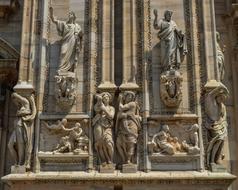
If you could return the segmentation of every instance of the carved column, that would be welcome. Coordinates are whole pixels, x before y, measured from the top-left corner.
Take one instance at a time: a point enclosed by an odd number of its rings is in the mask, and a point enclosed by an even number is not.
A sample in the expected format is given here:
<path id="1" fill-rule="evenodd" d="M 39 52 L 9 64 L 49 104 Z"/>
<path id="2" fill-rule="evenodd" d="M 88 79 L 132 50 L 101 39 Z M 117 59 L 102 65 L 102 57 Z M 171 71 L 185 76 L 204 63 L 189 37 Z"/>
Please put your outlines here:
<path id="1" fill-rule="evenodd" d="M 119 87 L 122 89 L 136 89 L 139 87 L 136 83 L 136 76 L 137 70 L 136 57 L 137 39 L 136 16 L 136 1 L 134 0 L 124 0 L 123 3 L 123 60 L 123 84 Z"/>
<path id="2" fill-rule="evenodd" d="M 101 83 L 98 87 L 99 89 L 104 90 L 108 89 L 113 90 L 117 87 L 114 83 L 114 0 L 103 0 L 102 5 L 102 45 L 101 49 L 102 53 L 102 76 Z"/>

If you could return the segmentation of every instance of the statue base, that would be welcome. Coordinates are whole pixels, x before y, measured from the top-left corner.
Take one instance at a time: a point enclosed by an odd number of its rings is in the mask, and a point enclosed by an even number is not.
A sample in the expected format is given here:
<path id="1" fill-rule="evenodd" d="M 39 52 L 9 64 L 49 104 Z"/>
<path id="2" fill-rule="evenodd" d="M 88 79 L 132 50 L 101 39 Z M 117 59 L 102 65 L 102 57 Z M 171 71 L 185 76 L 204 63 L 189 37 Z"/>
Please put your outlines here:
<path id="1" fill-rule="evenodd" d="M 210 168 L 212 172 L 221 173 L 227 172 L 226 168 L 222 165 L 213 163 L 210 165 Z"/>
<path id="2" fill-rule="evenodd" d="M 123 164 L 122 167 L 122 173 L 136 173 L 137 171 L 137 165 L 135 164 Z"/>
<path id="3" fill-rule="evenodd" d="M 114 164 L 108 164 L 104 165 L 100 165 L 99 168 L 100 173 L 114 173 L 115 169 L 115 168 Z"/>
<path id="4" fill-rule="evenodd" d="M 22 174 L 26 173 L 26 168 L 23 164 L 22 166 L 17 165 L 13 165 L 12 167 L 11 165 L 11 173 L 14 174 Z"/>

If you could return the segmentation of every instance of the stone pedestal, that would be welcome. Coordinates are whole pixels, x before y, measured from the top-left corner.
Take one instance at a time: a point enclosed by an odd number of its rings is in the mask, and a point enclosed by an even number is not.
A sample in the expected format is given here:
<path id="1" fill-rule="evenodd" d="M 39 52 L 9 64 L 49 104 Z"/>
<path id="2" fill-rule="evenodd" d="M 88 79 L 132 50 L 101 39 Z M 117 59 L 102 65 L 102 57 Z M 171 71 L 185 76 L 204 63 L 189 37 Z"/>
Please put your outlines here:
<path id="1" fill-rule="evenodd" d="M 26 173 L 26 168 L 23 164 L 23 166 L 14 165 L 12 166 L 11 167 L 11 173 L 14 174 L 22 174 Z"/>
<path id="2" fill-rule="evenodd" d="M 136 173 L 137 171 L 137 165 L 135 164 L 123 164 L 122 167 L 122 172 L 125 173 Z"/>
<path id="3" fill-rule="evenodd" d="M 216 172 L 223 173 L 227 171 L 225 167 L 223 165 L 212 163 L 210 166 L 210 168 L 212 172 L 215 172 L 218 173 Z"/>
<path id="4" fill-rule="evenodd" d="M 100 173 L 114 173 L 115 169 L 115 168 L 114 164 L 108 164 L 104 165 L 100 165 L 99 168 Z"/>

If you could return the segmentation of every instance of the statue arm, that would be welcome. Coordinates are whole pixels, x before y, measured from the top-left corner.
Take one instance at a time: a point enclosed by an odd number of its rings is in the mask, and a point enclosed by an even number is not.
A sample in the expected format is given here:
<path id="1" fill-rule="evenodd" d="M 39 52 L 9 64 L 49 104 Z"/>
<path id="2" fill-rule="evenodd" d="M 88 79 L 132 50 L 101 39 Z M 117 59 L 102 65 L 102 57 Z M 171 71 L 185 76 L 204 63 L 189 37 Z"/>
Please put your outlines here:
<path id="1" fill-rule="evenodd" d="M 49 11 L 50 9 L 50 17 L 53 23 L 57 24 L 57 20 L 56 20 L 54 15 L 53 12 L 53 7 L 50 7 Z"/>
<path id="2" fill-rule="evenodd" d="M 107 110 L 105 106 L 103 104 L 102 106 L 102 112 L 103 110 L 106 114 L 108 118 L 113 119 L 115 114 L 115 110 L 114 107 L 110 106 L 110 110 Z"/>
<path id="3" fill-rule="evenodd" d="M 155 16 L 153 24 L 154 28 L 154 29 L 159 30 L 160 30 L 160 26 L 158 24 L 158 16 L 156 8 L 154 11 L 154 16 Z"/>

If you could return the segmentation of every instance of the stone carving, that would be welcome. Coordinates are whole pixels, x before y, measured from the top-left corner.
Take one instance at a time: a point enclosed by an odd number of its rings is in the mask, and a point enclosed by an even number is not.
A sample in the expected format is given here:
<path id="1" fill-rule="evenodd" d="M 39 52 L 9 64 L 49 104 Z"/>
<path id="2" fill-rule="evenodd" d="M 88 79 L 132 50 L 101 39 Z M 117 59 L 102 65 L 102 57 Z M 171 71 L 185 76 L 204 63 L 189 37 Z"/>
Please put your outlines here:
<path id="1" fill-rule="evenodd" d="M 199 125 L 197 124 L 195 124 L 191 126 L 185 131 L 189 133 L 189 140 L 187 141 L 184 140 L 182 143 L 182 147 L 184 151 L 185 151 L 189 154 L 191 155 L 195 155 L 200 153 L 199 143 L 199 139 L 198 135 Z"/>
<path id="2" fill-rule="evenodd" d="M 58 153 L 62 153 L 73 152 L 74 154 L 87 153 L 88 151 L 88 145 L 89 141 L 88 137 L 82 127 L 80 123 L 75 123 L 75 126 L 72 128 L 67 128 L 67 119 L 62 119 L 61 121 L 57 121 L 57 124 L 54 124 L 50 125 L 47 123 L 43 121 L 42 120 L 42 124 L 46 127 L 51 130 L 56 131 L 63 133 L 67 133 L 68 134 L 62 137 L 61 138 L 59 143 L 56 147 L 53 152 L 53 154 Z"/>
<path id="3" fill-rule="evenodd" d="M 179 30 L 175 22 L 171 19 L 173 12 L 168 10 L 167 9 L 164 13 L 164 18 L 158 21 L 158 17 L 157 10 L 154 10 L 154 13 L 155 17 L 153 25 L 155 30 L 158 30 L 158 37 L 160 40 L 161 50 L 160 54 L 161 60 L 160 58 L 161 63 L 162 71 L 165 71 L 173 69 L 179 69 L 182 61 L 187 52 L 187 48 L 185 35 L 183 34 L 181 30 Z"/>
<path id="4" fill-rule="evenodd" d="M 198 131 L 199 127 L 198 124 L 195 124 L 191 126 L 185 131 L 188 133 L 188 140 L 184 140 L 180 143 L 178 137 L 175 137 L 170 134 L 170 130 L 168 125 L 162 125 L 161 130 L 153 136 L 151 142 L 148 143 L 148 149 L 150 154 L 155 153 L 171 155 L 173 155 L 177 153 L 186 153 L 189 155 L 196 155 L 200 153 L 200 149 L 198 145 L 199 141 L 198 136 Z"/>
<path id="5" fill-rule="evenodd" d="M 220 45 L 220 43 L 219 45 L 221 39 L 220 34 L 219 32 L 216 32 L 216 42 L 217 58 L 217 62 L 220 76 L 220 80 L 223 81 L 224 79 L 225 72 L 224 57 L 225 48 L 223 46 L 223 50 Z"/>
<path id="6" fill-rule="evenodd" d="M 97 101 L 94 107 L 94 109 L 96 114 L 94 118 L 93 119 L 92 124 L 94 127 L 94 139 L 95 143 L 94 145 L 101 164 L 103 166 L 107 167 L 107 165 L 112 165 L 113 161 L 114 145 L 114 143 L 112 135 L 113 121 L 115 113 L 115 111 L 114 107 L 110 106 L 110 102 L 112 101 L 112 97 L 110 93 L 106 92 L 102 92 L 104 93 L 98 94 L 96 95 L 96 99 Z"/>
<path id="7" fill-rule="evenodd" d="M 140 130 L 141 126 L 140 121 L 141 123 L 141 118 L 139 114 L 139 110 L 140 110 L 139 106 L 136 100 L 136 96 L 134 92 L 129 91 L 125 91 L 119 95 L 119 111 L 117 116 L 116 127 L 116 143 L 117 149 L 122 160 L 122 164 L 129 164 L 133 163 L 133 157 L 136 157 L 136 146 L 138 138 L 138 131 Z"/>
<path id="8" fill-rule="evenodd" d="M 53 14 L 53 9 L 54 8 L 50 7 L 50 17 L 53 23 L 56 24 L 58 35 L 62 37 L 61 42 L 61 48 L 59 68 L 55 77 L 56 81 L 55 92 L 56 90 L 55 96 L 58 104 L 64 108 L 68 106 L 72 106 L 75 100 L 75 86 L 76 80 L 74 72 L 78 61 L 78 56 L 82 48 L 82 44 L 83 34 L 81 27 L 76 22 L 76 17 L 74 12 L 69 12 L 69 17 L 67 22 L 63 21 L 56 20 Z"/>
<path id="9" fill-rule="evenodd" d="M 183 79 L 181 73 L 175 70 L 171 70 L 169 71 L 165 71 L 165 72 L 161 74 L 160 81 L 160 95 L 163 102 L 166 106 L 171 107 L 178 107 L 182 100 L 182 83 Z"/>
<path id="10" fill-rule="evenodd" d="M 53 13 L 53 9 L 54 8 L 50 7 L 50 17 L 52 21 L 56 26 L 57 27 L 58 35 L 62 37 L 61 42 L 60 65 L 59 63 L 59 65 L 58 74 L 65 73 L 69 71 L 74 72 L 78 59 L 78 55 L 80 51 L 82 46 L 82 42 L 83 34 L 81 27 L 76 22 L 76 16 L 74 12 L 69 12 L 69 17 L 67 22 L 58 20 L 54 17 Z"/>
<path id="11" fill-rule="evenodd" d="M 207 164 L 211 167 L 212 171 L 214 166 L 215 167 L 220 164 L 220 160 L 224 158 L 224 154 L 223 156 L 222 151 L 224 144 L 225 139 L 227 136 L 227 128 L 226 107 L 224 103 L 229 93 L 228 89 L 221 83 L 219 82 L 215 82 L 212 87 L 212 88 L 207 94 L 205 100 L 205 105 L 207 117 L 207 122 L 206 127 L 208 130 L 209 141 L 207 149 Z"/>
<path id="12" fill-rule="evenodd" d="M 55 96 L 58 104 L 62 107 L 67 108 L 68 106 L 72 106 L 74 104 L 76 96 L 75 90 L 76 82 L 75 74 L 73 73 L 64 73 L 66 74 L 56 75 L 55 77 L 56 81 L 55 92 Z"/>
<path id="13" fill-rule="evenodd" d="M 151 153 L 156 152 L 158 153 L 171 155 L 175 154 L 175 149 L 180 149 L 177 142 L 177 138 L 172 138 L 169 132 L 169 126 L 167 125 L 163 125 L 158 133 L 154 135 L 151 142 L 149 143 L 148 144 L 149 152 Z M 176 147 L 176 148 L 173 147 L 177 146 Z M 172 144 L 170 143 L 173 142 Z"/>
<path id="14" fill-rule="evenodd" d="M 30 97 L 25 97 L 17 93 L 13 93 L 12 96 L 13 101 L 17 106 L 18 107 L 17 112 L 17 122 L 11 135 L 8 144 L 8 146 L 10 153 L 14 159 L 14 162 L 16 166 L 23 166 L 27 169 L 30 169 L 31 165 L 32 140 L 33 130 L 33 122 L 35 118 L 36 114 L 36 108 L 35 104 L 34 95 L 28 96 Z"/>

